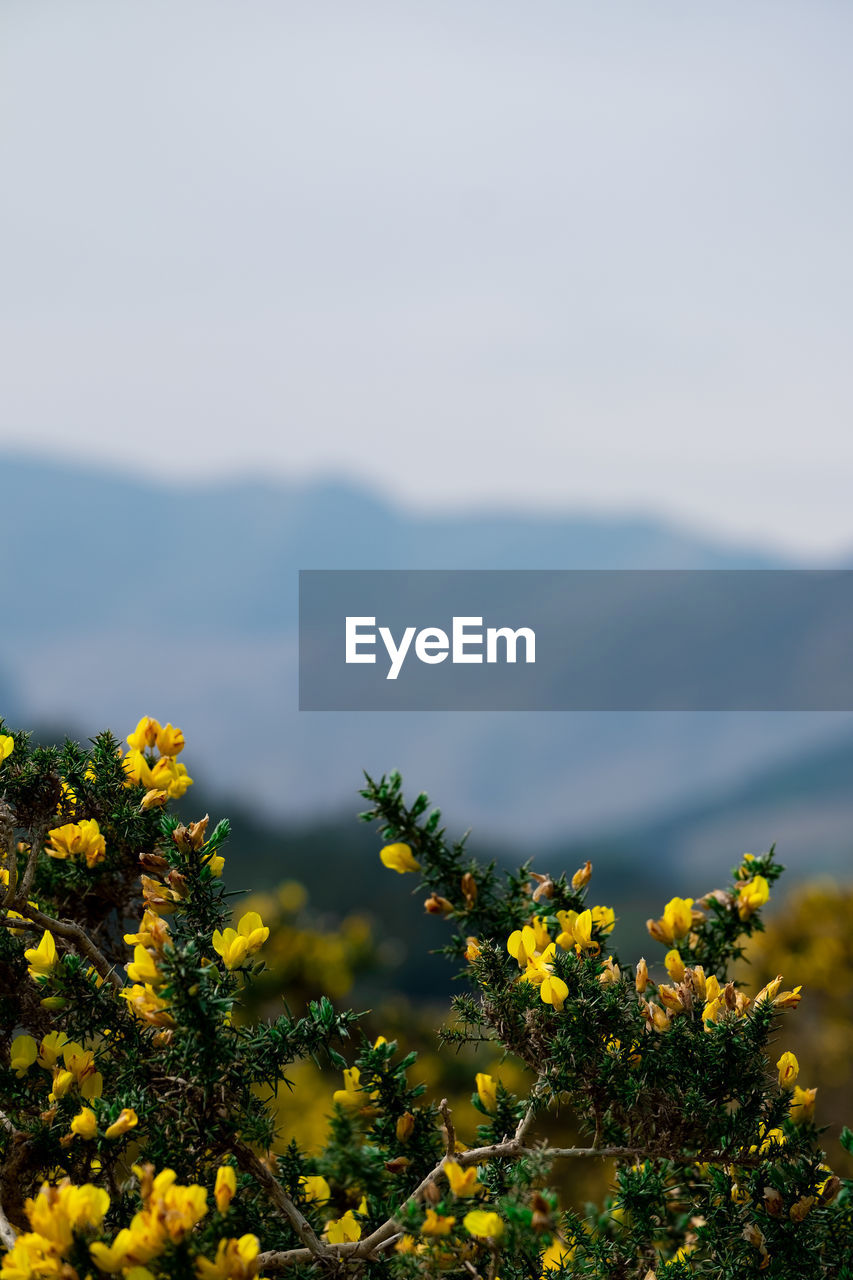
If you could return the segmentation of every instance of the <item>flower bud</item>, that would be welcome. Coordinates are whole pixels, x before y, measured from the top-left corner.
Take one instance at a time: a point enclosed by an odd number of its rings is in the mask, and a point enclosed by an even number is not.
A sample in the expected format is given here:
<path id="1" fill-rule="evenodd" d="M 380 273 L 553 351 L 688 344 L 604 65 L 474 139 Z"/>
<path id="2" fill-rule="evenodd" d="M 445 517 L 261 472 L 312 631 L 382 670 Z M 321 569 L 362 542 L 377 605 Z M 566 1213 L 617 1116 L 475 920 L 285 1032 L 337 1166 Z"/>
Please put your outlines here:
<path id="1" fill-rule="evenodd" d="M 148 852 L 144 852 L 139 855 L 139 863 L 144 870 L 158 876 L 164 876 L 170 869 L 170 863 L 161 855 Z"/>
<path id="2" fill-rule="evenodd" d="M 403 1143 L 407 1142 L 414 1130 L 415 1120 L 413 1113 L 407 1111 L 397 1119 L 395 1130 L 395 1135 L 398 1142 Z"/>
<path id="3" fill-rule="evenodd" d="M 209 822 L 209 814 L 206 814 L 203 818 L 190 824 L 188 828 L 188 839 L 193 849 L 197 851 L 202 848 L 205 842 L 206 832 Z"/>
<path id="4" fill-rule="evenodd" d="M 166 878 L 168 884 L 178 898 L 183 899 L 187 897 L 189 893 L 189 886 L 185 877 L 179 872 L 173 869 L 168 874 Z"/>
<path id="5" fill-rule="evenodd" d="M 800 1222 L 804 1220 L 810 1212 L 815 1202 L 815 1196 L 801 1196 L 791 1207 L 789 1211 L 789 1216 L 792 1222 Z"/>
<path id="6" fill-rule="evenodd" d="M 778 1218 L 782 1215 L 783 1209 L 783 1198 L 780 1192 L 776 1188 L 769 1186 L 764 1187 L 763 1201 L 765 1209 L 770 1216 Z"/>
<path id="7" fill-rule="evenodd" d="M 168 800 L 168 791 L 156 788 L 151 788 L 145 792 L 140 804 L 141 811 L 147 811 L 165 806 Z"/>
<path id="8" fill-rule="evenodd" d="M 638 994 L 642 994 L 646 991 L 649 980 L 647 963 L 644 958 L 641 958 L 636 967 L 635 988 Z"/>
<path id="9" fill-rule="evenodd" d="M 585 864 L 573 874 L 571 884 L 574 891 L 579 891 L 589 883 L 592 873 L 592 863 L 588 859 Z"/>
<path id="10" fill-rule="evenodd" d="M 122 1136 L 138 1124 L 138 1118 L 134 1110 L 130 1108 L 123 1108 L 120 1112 L 118 1118 L 105 1130 L 105 1138 L 110 1139 L 117 1138 Z"/>
<path id="11" fill-rule="evenodd" d="M 466 872 L 461 879 L 461 889 L 466 906 L 470 911 L 476 903 L 478 896 L 478 888 L 475 880 L 473 876 L 470 872 Z"/>
<path id="12" fill-rule="evenodd" d="M 425 900 L 424 906 L 427 913 L 446 916 L 453 912 L 453 905 L 449 900 L 433 893 L 430 897 Z"/>

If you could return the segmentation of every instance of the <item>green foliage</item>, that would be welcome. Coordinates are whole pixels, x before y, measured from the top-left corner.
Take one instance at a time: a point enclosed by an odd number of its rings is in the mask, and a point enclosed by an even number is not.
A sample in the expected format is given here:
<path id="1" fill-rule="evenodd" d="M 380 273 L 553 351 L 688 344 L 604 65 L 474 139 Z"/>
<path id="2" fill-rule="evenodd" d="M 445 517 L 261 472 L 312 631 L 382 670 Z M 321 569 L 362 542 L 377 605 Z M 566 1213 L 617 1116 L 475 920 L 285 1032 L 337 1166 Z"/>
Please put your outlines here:
<path id="1" fill-rule="evenodd" d="M 843 1276 L 851 1272 L 851 1186 L 827 1168 L 808 1095 L 796 1085 L 796 1063 L 787 1055 L 771 1070 L 784 1017 L 800 1003 L 798 990 L 749 992 L 731 975 L 781 869 L 772 850 L 735 868 L 729 885 L 697 901 L 673 899 L 648 929 L 667 949 L 668 980 L 612 950 L 613 911 L 588 901 L 591 867 L 566 875 L 478 863 L 464 838 L 451 842 L 424 794 L 407 807 L 399 775 L 365 782 L 366 820 L 379 823 L 386 866 L 415 874 L 429 913 L 445 918 L 452 935 L 445 949 L 464 984 L 442 1036 L 446 1049 L 485 1042 L 532 1073 L 533 1089 L 515 1093 L 481 1072 L 473 1099 L 480 1119 L 474 1148 L 460 1146 L 449 1106 L 436 1107 L 410 1078 L 415 1056 L 394 1040 L 367 1040 L 353 1015 L 324 995 L 297 1009 L 282 991 L 282 1010 L 252 1019 L 254 987 L 264 988 L 267 927 L 256 912 L 232 906 L 222 878 L 229 823 L 179 822 L 167 803 L 190 784 L 176 763 L 183 735 L 144 719 L 125 753 L 108 733 L 84 747 L 33 748 L 24 734 L 0 735 L 0 841 L 6 883 L 0 887 L 0 966 L 3 1030 L 0 1045 L 0 1228 L 6 1248 L 0 1278 L 82 1280 L 103 1270 L 135 1279 L 247 1280 L 258 1274 L 540 1279 L 544 1275 L 613 1279 Z M 277 1130 L 276 1096 L 294 1086 L 299 1064 L 313 1060 L 343 1071 L 343 1085 L 330 1100 L 327 1141 L 311 1154 Z M 561 1208 L 553 1182 L 558 1163 L 606 1161 L 614 1167 L 611 1195 L 581 1211 Z M 555 1111 L 571 1114 L 581 1141 L 557 1148 L 542 1138 L 543 1125 Z"/>

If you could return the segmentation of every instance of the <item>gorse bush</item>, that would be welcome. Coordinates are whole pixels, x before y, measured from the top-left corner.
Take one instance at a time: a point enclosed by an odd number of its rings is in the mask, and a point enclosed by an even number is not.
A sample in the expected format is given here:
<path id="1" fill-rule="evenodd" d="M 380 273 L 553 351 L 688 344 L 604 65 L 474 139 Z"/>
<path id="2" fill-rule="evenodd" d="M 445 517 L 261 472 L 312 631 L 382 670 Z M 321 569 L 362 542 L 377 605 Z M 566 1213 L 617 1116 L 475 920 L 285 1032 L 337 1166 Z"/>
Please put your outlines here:
<path id="1" fill-rule="evenodd" d="M 589 900 L 590 864 L 570 877 L 477 864 L 462 841 L 450 844 L 423 794 L 407 807 L 398 775 L 365 783 L 366 820 L 378 822 L 388 871 L 417 876 L 427 912 L 445 917 L 453 932 L 445 950 L 466 983 L 440 1036 L 448 1053 L 465 1044 L 489 1044 L 528 1069 L 533 1087 L 520 1097 L 482 1071 L 471 1081 L 481 1122 L 474 1134 L 460 1134 L 449 1106 L 430 1104 L 410 1076 L 415 1057 L 393 1041 L 363 1036 L 357 1016 L 323 996 L 298 1009 L 282 991 L 283 1012 L 264 1021 L 240 1013 L 264 979 L 269 926 L 257 911 L 231 907 L 221 879 L 229 824 L 181 823 L 167 806 L 190 787 L 180 731 L 145 717 L 123 748 L 109 733 L 84 747 L 33 748 L 24 733 L 0 733 L 0 900 L 0 1100 L 2 1280 L 123 1276 L 130 1280 L 244 1280 L 256 1276 L 592 1278 L 853 1276 L 850 1186 L 828 1168 L 815 1124 L 815 1095 L 780 1035 L 803 993 L 777 976 L 752 993 L 729 976 L 781 871 L 772 853 L 740 862 L 729 885 L 695 900 L 673 898 L 648 926 L 664 965 L 626 964 L 613 948 L 614 912 Z M 309 1058 L 340 1070 L 323 1150 L 309 1154 L 277 1131 L 275 1096 Z M 551 1181 L 557 1162 L 614 1162 L 613 1194 L 582 1212 L 561 1209 Z M 557 1149 L 541 1139 L 542 1122 L 553 1109 L 570 1110 L 583 1140 Z M 290 953 L 279 962 L 301 972 Z"/>

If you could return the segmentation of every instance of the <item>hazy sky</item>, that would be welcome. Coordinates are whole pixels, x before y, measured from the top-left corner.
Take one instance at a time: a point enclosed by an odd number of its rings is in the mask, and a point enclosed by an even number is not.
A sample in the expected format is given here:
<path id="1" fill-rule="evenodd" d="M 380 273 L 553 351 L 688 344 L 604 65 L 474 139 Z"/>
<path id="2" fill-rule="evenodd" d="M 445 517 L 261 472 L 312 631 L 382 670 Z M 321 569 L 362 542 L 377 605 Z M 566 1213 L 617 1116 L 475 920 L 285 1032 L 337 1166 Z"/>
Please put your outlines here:
<path id="1" fill-rule="evenodd" d="M 853 7 L 838 0 L 736 4 L 471 0 L 341 0 L 4 0 L 0 14 L 0 215 L 3 261 L 0 283 L 0 445 L 70 454 L 181 479 L 245 472 L 352 475 L 409 504 L 654 508 L 704 528 L 817 552 L 853 547 L 853 260 L 850 255 L 853 182 Z"/>

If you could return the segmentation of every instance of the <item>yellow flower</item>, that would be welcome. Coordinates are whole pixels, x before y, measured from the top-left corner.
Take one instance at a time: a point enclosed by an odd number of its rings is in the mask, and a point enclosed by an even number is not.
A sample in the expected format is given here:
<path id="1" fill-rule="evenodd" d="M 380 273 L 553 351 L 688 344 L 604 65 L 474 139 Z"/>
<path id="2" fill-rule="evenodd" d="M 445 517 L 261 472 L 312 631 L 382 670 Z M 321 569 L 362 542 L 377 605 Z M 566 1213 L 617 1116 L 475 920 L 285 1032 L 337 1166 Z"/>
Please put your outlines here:
<path id="1" fill-rule="evenodd" d="M 34 1038 L 28 1035 L 21 1035 L 12 1040 L 10 1065 L 11 1069 L 15 1071 L 18 1078 L 22 1078 L 30 1067 L 34 1064 L 38 1055 L 38 1045 Z"/>
<path id="2" fill-rule="evenodd" d="M 124 934 L 124 942 L 131 946 L 140 946 L 154 952 L 161 952 L 164 947 L 170 940 L 169 924 L 159 916 L 152 909 L 148 908 L 144 912 L 137 934 Z"/>
<path id="3" fill-rule="evenodd" d="M 340 1244 L 361 1239 L 361 1228 L 352 1211 L 348 1210 L 340 1219 L 327 1221 L 324 1234 L 330 1244 Z"/>
<path id="4" fill-rule="evenodd" d="M 35 979 L 48 976 L 57 966 L 59 962 L 54 938 L 50 930 L 45 930 L 37 947 L 25 950 L 25 957 L 28 962 L 29 974 Z"/>
<path id="5" fill-rule="evenodd" d="M 708 1030 L 709 1024 L 717 1022 L 718 1018 L 725 1008 L 724 1002 L 719 995 L 706 1001 L 702 1015 L 703 1022 Z"/>
<path id="6" fill-rule="evenodd" d="M 94 1051 L 86 1050 L 77 1042 L 69 1041 L 62 1047 L 62 1054 L 66 1069 L 70 1072 L 74 1081 L 78 1086 L 82 1096 L 87 1099 L 101 1097 L 103 1086 L 102 1074 L 96 1070 Z"/>
<path id="7" fill-rule="evenodd" d="M 217 1209 L 221 1213 L 225 1213 L 228 1209 L 233 1198 L 236 1193 L 236 1173 L 234 1167 L 227 1165 L 222 1165 L 217 1171 L 214 1192 L 214 1197 Z"/>
<path id="8" fill-rule="evenodd" d="M 130 987 L 126 987 L 119 993 L 119 997 L 127 1000 L 131 1008 L 138 1019 L 152 1026 L 169 1028 L 175 1026 L 174 1020 L 168 1011 L 168 1003 L 158 995 L 150 985 L 135 984 Z"/>
<path id="9" fill-rule="evenodd" d="M 737 888 L 737 901 L 738 913 L 741 920 L 746 920 L 769 900 L 769 884 L 765 877 L 757 874 L 752 880 L 740 883 Z"/>
<path id="10" fill-rule="evenodd" d="M 420 870 L 420 865 L 415 858 L 409 845 L 404 843 L 392 843 L 382 848 L 380 852 L 380 858 L 384 866 L 401 874 L 408 872 L 416 872 Z"/>
<path id="11" fill-rule="evenodd" d="M 556 975 L 548 974 L 542 981 L 540 988 L 540 996 L 543 1002 L 550 1004 L 558 1011 L 562 1010 L 568 994 L 568 988 L 566 983 Z"/>
<path id="12" fill-rule="evenodd" d="M 673 940 L 686 936 L 690 931 L 692 924 L 692 915 L 693 899 L 686 899 L 675 897 L 665 905 L 663 919 L 666 930 L 670 933 Z"/>
<path id="13" fill-rule="evenodd" d="M 525 968 L 538 950 L 537 945 L 536 933 L 531 926 L 525 926 L 521 929 L 513 931 L 507 941 L 507 952 L 516 959 L 520 968 Z"/>
<path id="14" fill-rule="evenodd" d="M 685 966 L 677 949 L 672 949 L 666 955 L 664 961 L 665 966 L 669 975 L 675 982 L 680 983 L 684 976 L 685 970 Z"/>
<path id="15" fill-rule="evenodd" d="M 90 1184 L 74 1186 L 66 1181 L 58 1186 L 43 1184 L 37 1196 L 25 1202 L 25 1209 L 33 1231 L 43 1238 L 48 1245 L 63 1253 L 70 1249 L 75 1233 L 88 1229 L 100 1227 L 109 1206 L 109 1197 L 105 1191 Z M 59 1274 L 60 1269 L 59 1265 L 55 1269 L 41 1274 Z"/>
<path id="16" fill-rule="evenodd" d="M 456 1221 L 456 1217 L 439 1215 L 431 1208 L 427 1208 L 424 1222 L 421 1227 L 421 1234 L 427 1236 L 445 1236 L 449 1234 Z"/>
<path id="17" fill-rule="evenodd" d="M 70 1128 L 72 1133 L 85 1139 L 90 1140 L 96 1137 L 98 1129 L 95 1113 L 90 1108 L 84 1107 L 71 1120 Z"/>
<path id="18" fill-rule="evenodd" d="M 817 1088 L 804 1089 L 795 1084 L 793 1090 L 789 1110 L 790 1118 L 796 1126 L 807 1120 L 813 1120 L 817 1093 Z"/>
<path id="19" fill-rule="evenodd" d="M 461 1198 L 478 1194 L 481 1189 L 475 1165 L 465 1170 L 457 1161 L 448 1160 L 444 1166 L 444 1172 L 454 1196 Z"/>
<path id="20" fill-rule="evenodd" d="M 799 1065 L 796 1057 L 791 1051 L 785 1051 L 776 1064 L 778 1071 L 778 1079 L 780 1086 L 786 1089 L 793 1089 L 799 1072 Z"/>
<path id="21" fill-rule="evenodd" d="M 331 1198 L 331 1191 L 327 1180 L 322 1175 L 308 1175 L 300 1177 L 299 1184 L 305 1198 L 308 1202 L 327 1201 Z"/>
<path id="22" fill-rule="evenodd" d="M 504 1232 L 504 1223 L 500 1216 L 495 1212 L 483 1210 L 472 1210 L 465 1216 L 463 1223 L 469 1234 L 479 1239 L 486 1239 L 497 1240 L 501 1238 Z"/>
<path id="23" fill-rule="evenodd" d="M 157 966 L 154 959 L 145 946 L 136 945 L 134 951 L 134 960 L 126 966 L 126 974 L 131 981 L 150 985 L 154 987 L 162 985 L 164 981 L 163 976 Z"/>
<path id="24" fill-rule="evenodd" d="M 134 732 L 128 735 L 126 741 L 132 749 L 140 752 L 153 749 L 156 744 L 158 734 L 163 732 L 158 721 L 151 717 L 145 716 L 140 719 Z"/>
<path id="25" fill-rule="evenodd" d="M 105 1138 L 110 1139 L 121 1137 L 131 1129 L 137 1126 L 138 1122 L 138 1117 L 134 1110 L 130 1108 L 123 1108 L 115 1121 L 109 1125 L 105 1132 Z"/>
<path id="26" fill-rule="evenodd" d="M 554 1238 L 542 1256 L 541 1261 L 543 1275 L 552 1272 L 561 1270 L 564 1265 L 573 1259 L 575 1251 L 573 1247 L 566 1246 L 559 1238 Z"/>
<path id="27" fill-rule="evenodd" d="M 171 798 L 177 799 L 184 795 L 189 786 L 193 785 L 193 779 L 189 776 L 186 766 L 170 757 L 162 756 L 150 770 L 150 788 L 166 790 Z"/>
<path id="28" fill-rule="evenodd" d="M 156 746 L 162 756 L 175 757 L 184 749 L 185 743 L 184 735 L 181 730 L 168 723 L 156 732 Z"/>
<path id="29" fill-rule="evenodd" d="M 196 1260 L 196 1271 L 201 1280 L 251 1280 L 257 1273 L 256 1260 L 260 1250 L 260 1243 L 256 1235 L 247 1233 L 238 1239 L 221 1239 L 217 1247 L 216 1259 L 212 1263 L 203 1257 Z M 132 1276 L 128 1276 L 126 1280 L 133 1280 Z"/>
<path id="30" fill-rule="evenodd" d="M 0 733 L 0 762 L 6 759 L 12 752 L 14 748 L 14 738 L 10 735 Z"/>
<path id="31" fill-rule="evenodd" d="M 648 967 L 645 958 L 641 958 L 636 967 L 635 986 L 637 993 L 642 995 L 646 990 L 649 982 Z"/>
<path id="32" fill-rule="evenodd" d="M 215 930 L 212 939 L 213 947 L 222 958 L 227 969 L 231 970 L 241 964 L 244 960 L 258 951 L 269 936 L 269 928 L 264 925 L 258 912 L 249 911 L 243 915 L 237 925 L 237 929 L 227 928 L 223 931 Z"/>
<path id="33" fill-rule="evenodd" d="M 465 959 L 469 964 L 479 957 L 481 950 L 478 939 L 473 936 L 467 936 L 466 941 Z"/>
<path id="34" fill-rule="evenodd" d="M 485 1111 L 490 1112 L 496 1110 L 497 1100 L 497 1084 L 491 1075 L 483 1073 L 476 1073 L 476 1087 L 479 1099 Z"/>
<path id="35" fill-rule="evenodd" d="M 177 1185 L 175 1171 L 166 1168 L 154 1178 L 148 1207 L 155 1219 L 162 1218 L 169 1238 L 177 1244 L 201 1219 L 207 1211 L 207 1193 L 203 1186 L 195 1185 Z"/>
<path id="36" fill-rule="evenodd" d="M 615 925 L 615 912 L 613 908 L 604 906 L 592 906 L 591 911 L 593 925 L 603 934 L 607 934 L 611 932 Z"/>
<path id="37" fill-rule="evenodd" d="M 38 1065 L 47 1070 L 52 1070 L 58 1060 L 64 1046 L 70 1042 L 65 1032 L 55 1031 L 47 1034 L 42 1040 L 38 1059 Z"/>
<path id="38" fill-rule="evenodd" d="M 61 860 L 84 858 L 90 869 L 104 860 L 106 847 L 97 822 L 93 819 L 85 819 L 77 823 L 70 823 L 51 830 L 46 851 L 51 857 Z"/>
<path id="39" fill-rule="evenodd" d="M 122 762 L 126 778 L 125 785 L 143 784 L 147 790 L 157 790 L 153 783 L 151 768 L 141 750 L 132 748 L 127 753 Z"/>
<path id="40" fill-rule="evenodd" d="M 366 1096 L 360 1085 L 360 1070 L 356 1067 L 343 1069 L 344 1089 L 333 1092 L 333 1102 L 348 1108 L 360 1108 L 366 1102 Z"/>

